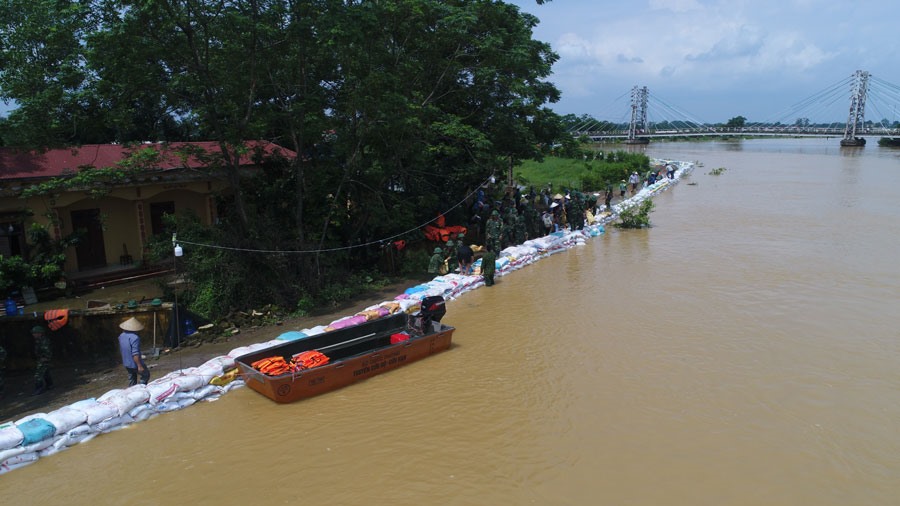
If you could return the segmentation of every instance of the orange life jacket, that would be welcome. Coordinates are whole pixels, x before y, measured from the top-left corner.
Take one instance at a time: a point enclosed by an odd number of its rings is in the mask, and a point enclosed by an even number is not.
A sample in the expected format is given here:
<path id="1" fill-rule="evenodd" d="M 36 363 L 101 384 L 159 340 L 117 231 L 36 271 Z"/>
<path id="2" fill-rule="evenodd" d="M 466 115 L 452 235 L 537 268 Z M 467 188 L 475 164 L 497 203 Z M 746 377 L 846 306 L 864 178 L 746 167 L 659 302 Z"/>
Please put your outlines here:
<path id="1" fill-rule="evenodd" d="M 68 320 L 69 310 L 67 309 L 56 309 L 52 310 L 49 310 L 44 313 L 44 318 L 50 330 L 56 331 L 66 325 Z"/>
<path id="2" fill-rule="evenodd" d="M 312 368 L 323 365 L 328 363 L 329 359 L 327 356 L 315 350 L 311 350 L 309 351 L 302 352 L 293 356 L 291 361 L 299 370 Z"/>
<path id="3" fill-rule="evenodd" d="M 255 369 L 258 370 L 264 374 L 271 376 L 276 376 L 290 372 L 294 370 L 291 364 L 287 363 L 282 356 L 272 356 L 254 362 L 250 365 Z"/>

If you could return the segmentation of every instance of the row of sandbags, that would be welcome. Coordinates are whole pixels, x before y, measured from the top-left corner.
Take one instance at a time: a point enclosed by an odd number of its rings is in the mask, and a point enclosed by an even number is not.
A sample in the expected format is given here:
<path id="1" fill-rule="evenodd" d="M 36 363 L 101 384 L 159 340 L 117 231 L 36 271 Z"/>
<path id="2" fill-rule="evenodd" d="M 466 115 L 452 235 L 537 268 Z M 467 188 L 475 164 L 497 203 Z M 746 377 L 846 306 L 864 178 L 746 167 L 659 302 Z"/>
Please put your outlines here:
<path id="1" fill-rule="evenodd" d="M 272 340 L 232 349 L 227 355 L 214 358 L 200 366 L 175 371 L 147 384 L 112 390 L 97 398 L 86 399 L 48 413 L 33 414 L 16 421 L 0 424 L 0 474 L 19 468 L 74 445 L 162 413 L 179 410 L 198 402 L 215 400 L 232 389 L 244 386 L 235 363 L 236 357 L 271 347 L 285 342 L 355 325 L 402 311 L 409 313 L 418 311 L 423 298 L 438 295 L 450 300 L 484 284 L 481 276 L 450 273 L 409 288 L 392 300 L 373 305 L 357 313 L 320 326 L 284 333 Z M 693 170 L 694 163 L 653 159 L 653 164 L 673 164 L 676 168 L 675 179 L 663 179 L 641 190 L 631 198 L 616 205 L 596 223 L 578 231 L 558 232 L 504 249 L 497 256 L 494 275 L 503 276 L 545 257 L 585 243 L 587 239 L 604 233 L 604 225 L 612 221 L 622 210 L 635 205 L 667 189 Z M 480 272 L 480 259 L 474 263 L 475 272 Z"/>
<path id="2" fill-rule="evenodd" d="M 100 434 L 120 429 L 135 422 L 144 420 L 162 413 L 182 409 L 199 401 L 213 401 L 228 391 L 243 384 L 238 378 L 236 365 L 233 356 L 215 357 L 200 366 L 174 371 L 145 385 L 140 384 L 124 389 L 114 389 L 97 398 L 86 399 L 47 413 L 36 413 L 15 421 L 0 424 L 0 475 L 76 444 L 87 441 Z"/>

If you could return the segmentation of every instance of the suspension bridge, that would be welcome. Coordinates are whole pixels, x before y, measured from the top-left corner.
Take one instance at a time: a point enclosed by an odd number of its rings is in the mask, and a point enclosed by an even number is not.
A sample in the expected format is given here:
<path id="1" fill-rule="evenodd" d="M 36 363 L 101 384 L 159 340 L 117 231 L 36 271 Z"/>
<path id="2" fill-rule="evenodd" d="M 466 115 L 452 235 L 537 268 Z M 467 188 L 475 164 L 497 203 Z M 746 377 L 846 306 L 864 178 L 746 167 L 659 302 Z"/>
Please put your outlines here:
<path id="1" fill-rule="evenodd" d="M 841 137 L 840 146 L 864 146 L 866 142 L 865 136 L 900 137 L 900 129 L 897 122 L 888 125 L 886 121 L 879 123 L 864 120 L 867 105 L 885 119 L 887 110 L 895 110 L 900 98 L 900 87 L 880 79 L 863 70 L 858 70 L 849 77 L 822 90 L 794 105 L 778 119 L 771 121 L 722 125 L 705 123 L 692 119 L 690 115 L 656 97 L 652 101 L 648 87 L 633 86 L 630 95 L 630 120 L 616 123 L 591 120 L 571 128 L 568 132 L 577 137 L 585 136 L 595 141 L 619 140 L 629 144 L 647 144 L 653 138 L 689 137 L 721 137 L 742 136 Z M 849 88 L 849 106 L 846 122 L 820 123 L 810 122 L 807 117 L 846 98 Z M 788 118 L 795 119 L 794 124 L 782 124 Z M 663 120 L 653 121 L 654 116 L 662 116 Z"/>

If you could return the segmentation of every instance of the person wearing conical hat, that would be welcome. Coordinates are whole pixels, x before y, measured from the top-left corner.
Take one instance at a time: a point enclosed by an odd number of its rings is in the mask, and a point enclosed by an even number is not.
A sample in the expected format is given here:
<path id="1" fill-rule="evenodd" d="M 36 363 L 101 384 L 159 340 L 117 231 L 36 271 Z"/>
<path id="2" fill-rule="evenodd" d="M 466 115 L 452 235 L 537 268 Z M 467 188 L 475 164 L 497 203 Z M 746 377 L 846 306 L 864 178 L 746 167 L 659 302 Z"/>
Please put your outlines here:
<path id="1" fill-rule="evenodd" d="M 119 335 L 118 339 L 123 365 L 128 373 L 129 381 L 129 386 L 135 385 L 139 374 L 142 385 L 147 384 L 150 377 L 150 373 L 142 358 L 139 332 L 145 328 L 134 316 L 122 322 L 119 326 L 123 332 Z"/>

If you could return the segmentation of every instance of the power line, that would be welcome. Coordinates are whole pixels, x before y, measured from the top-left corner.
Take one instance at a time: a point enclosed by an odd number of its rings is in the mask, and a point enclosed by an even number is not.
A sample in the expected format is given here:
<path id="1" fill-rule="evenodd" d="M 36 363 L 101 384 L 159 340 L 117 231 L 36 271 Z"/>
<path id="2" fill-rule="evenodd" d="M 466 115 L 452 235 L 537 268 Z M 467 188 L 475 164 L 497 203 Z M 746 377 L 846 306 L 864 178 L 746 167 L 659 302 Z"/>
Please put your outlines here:
<path id="1" fill-rule="evenodd" d="M 343 251 L 375 245 L 379 245 L 393 240 L 397 238 L 416 231 L 431 223 L 432 219 L 416 227 L 388 237 L 365 243 L 349 246 L 309 250 L 276 250 L 245 248 L 232 247 L 212 244 L 200 243 L 178 239 L 177 243 L 182 244 L 221 250 L 251 253 L 272 254 L 307 254 Z M 440 214 L 446 214 L 462 205 L 472 196 L 476 194 L 478 190 L 476 189 L 468 194 L 457 203 L 444 211 Z M 489 182 L 493 176 L 486 179 L 475 188 L 479 188 Z"/>

